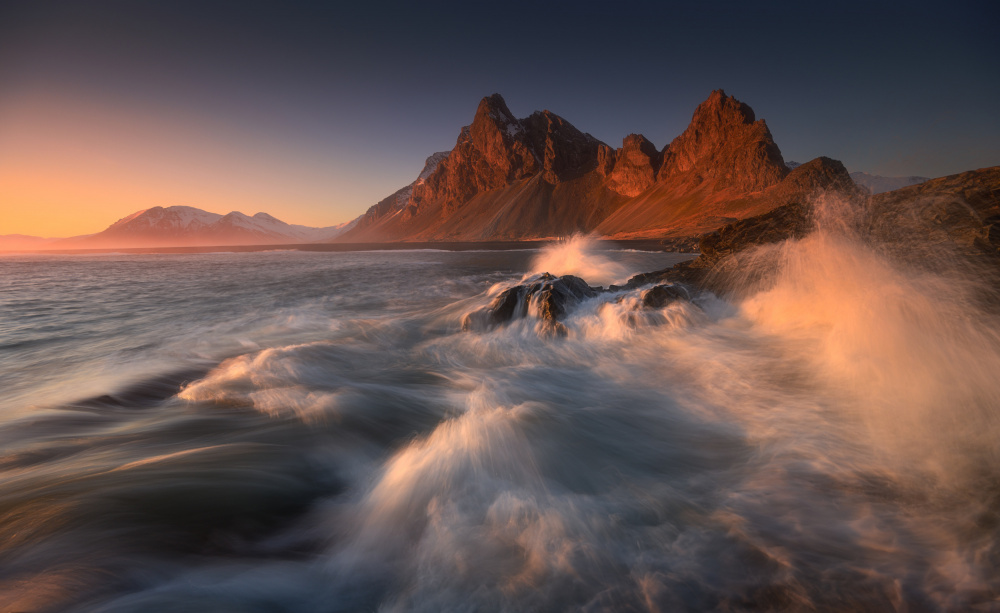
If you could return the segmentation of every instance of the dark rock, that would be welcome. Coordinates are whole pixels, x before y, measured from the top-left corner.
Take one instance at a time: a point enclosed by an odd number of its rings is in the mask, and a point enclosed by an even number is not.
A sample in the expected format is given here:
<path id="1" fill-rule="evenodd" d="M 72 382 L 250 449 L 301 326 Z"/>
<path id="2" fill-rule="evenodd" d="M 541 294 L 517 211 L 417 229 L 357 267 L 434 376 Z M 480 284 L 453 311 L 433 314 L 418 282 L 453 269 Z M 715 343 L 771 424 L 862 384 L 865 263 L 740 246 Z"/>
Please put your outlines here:
<path id="1" fill-rule="evenodd" d="M 961 252 L 974 257 L 987 256 L 992 260 L 997 255 L 1000 242 L 1000 165 L 934 179 L 917 185 L 879 194 L 871 198 L 868 207 L 868 231 L 881 242 L 892 245 L 896 250 L 904 250 L 916 243 L 949 242 Z M 923 235 L 919 241 L 913 241 L 918 232 Z"/>
<path id="2" fill-rule="evenodd" d="M 678 300 L 690 301 L 692 297 L 692 292 L 686 285 L 670 282 L 672 283 L 662 283 L 650 288 L 642 290 L 639 295 L 639 303 L 637 308 L 646 309 L 658 309 Z M 611 292 L 625 289 L 634 290 L 646 284 L 638 284 L 630 286 L 612 286 Z M 651 279 L 666 271 L 651 273 L 646 273 Z M 623 302 L 627 296 L 623 295 L 616 299 L 617 304 Z"/>
<path id="3" fill-rule="evenodd" d="M 849 231 L 878 245 L 885 252 L 908 262 L 936 263 L 938 259 L 928 252 L 943 245 L 959 254 L 980 259 L 994 271 L 1000 264 L 1000 167 L 991 167 L 930 180 L 920 184 L 868 197 L 855 188 L 841 162 L 827 158 L 818 158 L 796 168 L 775 192 L 779 194 L 786 184 L 790 187 L 782 197 L 785 203 L 765 213 L 734 222 L 704 236 L 700 242 L 700 257 L 666 269 L 635 275 L 622 289 L 635 289 L 652 284 L 680 283 L 716 292 L 734 290 L 733 272 L 745 281 L 754 279 L 732 256 L 751 248 L 806 236 L 814 227 L 812 207 L 806 196 L 810 193 L 833 193 L 851 205 L 855 219 L 840 220 Z"/>
<path id="4" fill-rule="evenodd" d="M 680 285 L 669 285 L 661 284 L 642 292 L 640 299 L 642 307 L 653 309 L 661 308 L 670 303 L 679 300 L 690 301 L 690 295 L 686 288 Z"/>
<path id="5" fill-rule="evenodd" d="M 697 236 L 686 237 L 666 238 L 659 241 L 662 251 L 682 253 L 699 253 L 700 248 L 699 246 L 701 237 Z"/>
<path id="6" fill-rule="evenodd" d="M 753 246 L 779 242 L 793 238 L 802 238 L 812 229 L 813 225 L 809 209 L 805 204 L 795 203 L 780 207 L 762 215 L 738 221 L 709 234 L 702 238 L 699 244 L 701 255 L 696 261 L 696 266 L 702 268 L 711 267 L 724 257 Z"/>
<path id="7" fill-rule="evenodd" d="M 701 287 L 704 278 L 708 269 L 694 266 L 695 260 L 680 263 L 668 268 L 650 272 L 638 274 L 629 279 L 625 285 L 616 289 L 623 289 L 632 290 L 652 284 L 671 284 L 682 283 L 691 287 Z"/>
<path id="8" fill-rule="evenodd" d="M 532 305 L 543 326 L 543 331 L 565 337 L 566 329 L 559 321 L 565 317 L 571 307 L 583 299 L 595 296 L 600 292 L 589 286 L 582 278 L 571 275 L 557 277 L 547 273 L 543 273 L 523 284 L 504 290 L 491 303 L 489 307 L 466 314 L 462 322 L 463 330 L 488 329 L 503 325 L 513 320 L 527 316 Z"/>

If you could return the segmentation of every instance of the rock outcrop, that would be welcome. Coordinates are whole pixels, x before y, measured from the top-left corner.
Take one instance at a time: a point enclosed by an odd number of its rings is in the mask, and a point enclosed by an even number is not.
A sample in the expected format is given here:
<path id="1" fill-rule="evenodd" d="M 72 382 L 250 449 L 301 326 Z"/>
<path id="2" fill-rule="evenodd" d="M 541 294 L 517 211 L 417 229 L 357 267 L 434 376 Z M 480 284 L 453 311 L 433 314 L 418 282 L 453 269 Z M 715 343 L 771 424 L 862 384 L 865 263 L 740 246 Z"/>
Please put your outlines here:
<path id="1" fill-rule="evenodd" d="M 623 146 L 615 152 L 613 161 L 607 173 L 609 187 L 614 191 L 625 196 L 632 197 L 637 196 L 653 185 L 662 162 L 662 155 L 650 141 L 640 134 L 632 134 L 623 139 Z"/>
<path id="2" fill-rule="evenodd" d="M 561 322 L 570 308 L 581 300 L 595 296 L 602 290 L 590 287 L 582 278 L 571 275 L 556 277 L 548 273 L 543 273 L 530 279 L 525 283 L 506 289 L 495 298 L 488 307 L 466 314 L 462 321 L 462 330 L 485 330 L 504 325 L 514 320 L 532 315 L 538 319 L 541 332 L 548 335 L 566 336 L 566 328 Z"/>
<path id="3" fill-rule="evenodd" d="M 922 233 L 919 242 L 950 243 L 965 255 L 1000 257 L 1000 165 L 930 180 L 916 185 L 876 195 L 870 199 L 866 218 L 867 229 L 881 241 L 907 249 L 911 246 L 917 233 Z"/>
<path id="4" fill-rule="evenodd" d="M 988 264 L 993 276 L 1000 265 L 1000 165 L 931 180 L 920 184 L 873 196 L 855 186 L 840 162 L 826 158 L 819 158 L 795 169 L 780 185 L 788 184 L 788 190 L 778 189 L 768 192 L 770 209 L 765 213 L 731 223 L 703 237 L 699 243 L 700 257 L 663 270 L 637 275 L 627 282 L 626 288 L 637 288 L 660 282 L 683 283 L 725 291 L 733 286 L 727 273 L 737 270 L 741 275 L 747 272 L 733 265 L 733 256 L 751 248 L 804 237 L 815 228 L 812 201 L 800 196 L 810 184 L 821 187 L 817 194 L 833 194 L 853 210 L 851 218 L 843 220 L 858 237 L 877 245 L 887 254 L 912 262 L 935 263 L 934 257 L 925 257 L 932 251 L 960 256 L 968 263 L 970 258 Z"/>
<path id="5" fill-rule="evenodd" d="M 531 319 L 535 321 L 534 331 L 544 337 L 566 337 L 569 331 L 563 322 L 572 309 L 584 300 L 605 295 L 606 299 L 597 306 L 599 310 L 616 307 L 620 309 L 618 315 L 627 326 L 636 327 L 640 320 L 650 324 L 663 321 L 663 316 L 656 312 L 678 301 L 691 302 L 694 294 L 692 288 L 679 283 L 663 283 L 650 287 L 623 288 L 614 286 L 607 288 L 589 286 L 585 280 L 572 275 L 557 277 L 545 272 L 504 290 L 494 297 L 488 306 L 466 313 L 461 320 L 462 331 L 486 332 L 505 326 L 516 320 Z"/>

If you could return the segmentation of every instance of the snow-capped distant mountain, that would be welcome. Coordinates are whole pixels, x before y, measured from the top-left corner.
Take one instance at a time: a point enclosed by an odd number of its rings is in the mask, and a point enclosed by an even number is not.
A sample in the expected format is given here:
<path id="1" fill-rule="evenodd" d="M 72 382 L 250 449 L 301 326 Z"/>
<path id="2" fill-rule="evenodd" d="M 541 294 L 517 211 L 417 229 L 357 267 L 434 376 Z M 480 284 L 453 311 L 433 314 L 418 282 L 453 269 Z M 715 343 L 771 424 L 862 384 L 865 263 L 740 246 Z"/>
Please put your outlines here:
<path id="1" fill-rule="evenodd" d="M 893 177 L 888 177 L 880 176 L 858 171 L 850 173 L 851 178 L 859 186 L 874 194 L 892 191 L 928 181 L 930 177 L 915 176 Z"/>
<path id="2" fill-rule="evenodd" d="M 252 216 L 236 211 L 223 215 L 187 206 L 155 207 L 139 211 L 119 220 L 103 231 L 92 235 L 62 239 L 45 247 L 50 248 L 131 248 L 177 246 L 210 246 L 288 244 L 327 241 L 347 230 L 350 222 L 336 226 L 317 228 L 286 223 L 266 213 L 260 212 Z"/>
<path id="3" fill-rule="evenodd" d="M 790 170 L 793 170 L 798 167 L 802 164 L 794 161 L 786 161 L 785 163 L 786 167 Z"/>

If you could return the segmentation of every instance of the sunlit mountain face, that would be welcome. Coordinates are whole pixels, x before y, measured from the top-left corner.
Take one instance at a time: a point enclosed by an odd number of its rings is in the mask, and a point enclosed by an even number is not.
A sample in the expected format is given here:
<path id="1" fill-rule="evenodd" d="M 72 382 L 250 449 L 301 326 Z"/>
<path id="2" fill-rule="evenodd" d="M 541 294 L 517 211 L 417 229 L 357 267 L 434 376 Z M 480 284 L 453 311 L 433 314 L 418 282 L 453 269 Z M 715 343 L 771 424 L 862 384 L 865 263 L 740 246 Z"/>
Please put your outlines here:
<path id="1" fill-rule="evenodd" d="M 0 11 L 0 611 L 74 612 L 231 611 L 988 611 L 1000 602 L 1000 382 L 1000 128 L 995 9 L 982 5 L 734 4 L 544 2 L 489 4 L 224 3 L 4 2 Z"/>

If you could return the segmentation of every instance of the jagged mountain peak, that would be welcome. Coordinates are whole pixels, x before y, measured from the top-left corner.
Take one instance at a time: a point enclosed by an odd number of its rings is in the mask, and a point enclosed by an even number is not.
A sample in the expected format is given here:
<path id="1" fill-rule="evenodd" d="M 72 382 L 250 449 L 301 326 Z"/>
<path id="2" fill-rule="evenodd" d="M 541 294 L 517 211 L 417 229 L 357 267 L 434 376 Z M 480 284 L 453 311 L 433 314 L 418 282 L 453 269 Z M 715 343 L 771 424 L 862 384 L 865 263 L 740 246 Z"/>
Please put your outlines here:
<path id="1" fill-rule="evenodd" d="M 507 105 L 503 97 L 498 93 L 494 93 L 486 96 L 481 100 L 477 109 L 476 116 L 485 115 L 490 116 L 495 119 L 516 120 Z"/>
<path id="2" fill-rule="evenodd" d="M 790 172 L 764 120 L 756 120 L 753 110 L 746 104 L 720 90 L 715 91 L 698 106 L 687 129 L 664 149 L 664 160 L 658 179 L 677 181 L 684 174 L 691 187 L 710 182 L 713 190 L 731 189 L 743 192 L 758 192 L 780 182 Z"/>
<path id="3" fill-rule="evenodd" d="M 708 123 L 726 123 L 749 124 L 754 123 L 756 119 L 754 111 L 750 106 L 727 94 L 721 89 L 713 91 L 706 100 L 697 107 L 692 118 L 692 125 L 696 125 Z"/>
<path id="4" fill-rule="evenodd" d="M 343 241 L 399 240 L 482 240 L 555 236 L 580 231 L 596 231 L 614 235 L 669 235 L 676 231 L 702 231 L 724 221 L 757 211 L 777 197 L 786 198 L 788 194 L 761 196 L 782 182 L 789 172 L 765 122 L 746 104 L 718 89 L 696 107 L 688 128 L 661 151 L 641 133 L 625 136 L 619 149 L 609 147 L 550 110 L 537 111 L 520 120 L 514 117 L 502 96 L 496 93 L 481 99 L 472 122 L 461 130 L 454 149 L 429 173 L 370 208 Z"/>
<path id="5" fill-rule="evenodd" d="M 659 154 L 657 147 L 647 138 L 643 134 L 632 133 L 623 138 L 622 147 L 623 150 L 639 150 L 649 156 L 654 156 Z"/>
<path id="6" fill-rule="evenodd" d="M 472 133 L 493 129 L 512 138 L 520 130 L 520 123 L 507 106 L 504 100 L 500 94 L 493 94 L 482 99 L 478 107 L 470 128 Z"/>

